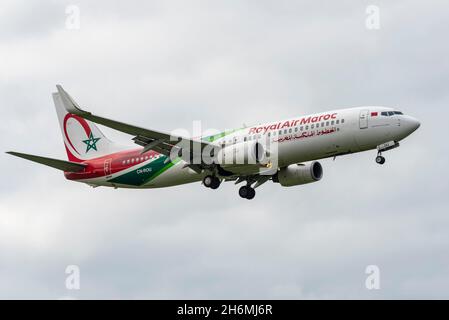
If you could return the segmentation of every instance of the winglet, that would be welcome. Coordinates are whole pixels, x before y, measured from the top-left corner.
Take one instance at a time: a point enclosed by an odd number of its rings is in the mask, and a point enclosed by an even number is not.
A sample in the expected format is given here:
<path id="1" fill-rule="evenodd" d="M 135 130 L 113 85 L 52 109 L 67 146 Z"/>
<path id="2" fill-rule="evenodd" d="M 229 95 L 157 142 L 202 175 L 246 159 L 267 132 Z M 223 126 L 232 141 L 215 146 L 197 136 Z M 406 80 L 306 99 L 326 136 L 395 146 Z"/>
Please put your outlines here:
<path id="1" fill-rule="evenodd" d="M 90 113 L 85 111 L 80 108 L 80 107 L 68 93 L 63 89 L 61 85 L 57 84 L 56 87 L 60 96 L 64 106 L 67 111 L 68 112 L 73 114 L 82 116 L 83 115 L 88 114 Z"/>

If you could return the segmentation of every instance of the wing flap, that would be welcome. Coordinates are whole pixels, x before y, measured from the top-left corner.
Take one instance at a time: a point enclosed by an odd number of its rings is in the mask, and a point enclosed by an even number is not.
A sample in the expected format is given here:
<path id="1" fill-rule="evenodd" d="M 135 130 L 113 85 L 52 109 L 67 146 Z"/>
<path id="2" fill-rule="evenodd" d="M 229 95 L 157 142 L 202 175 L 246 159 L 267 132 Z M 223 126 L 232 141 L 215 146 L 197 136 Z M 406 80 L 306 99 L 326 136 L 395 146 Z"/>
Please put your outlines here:
<path id="1" fill-rule="evenodd" d="M 78 172 L 84 170 L 87 165 L 73 162 L 44 157 L 28 154 L 10 151 L 6 153 L 28 160 L 48 166 L 57 169 L 68 172 Z"/>

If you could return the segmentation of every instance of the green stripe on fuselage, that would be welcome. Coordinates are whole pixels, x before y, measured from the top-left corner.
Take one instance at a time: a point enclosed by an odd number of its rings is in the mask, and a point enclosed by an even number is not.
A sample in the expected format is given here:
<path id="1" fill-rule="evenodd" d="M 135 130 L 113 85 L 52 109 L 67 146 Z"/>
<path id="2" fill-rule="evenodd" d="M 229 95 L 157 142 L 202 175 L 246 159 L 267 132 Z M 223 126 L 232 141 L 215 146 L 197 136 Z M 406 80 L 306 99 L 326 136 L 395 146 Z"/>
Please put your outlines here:
<path id="1" fill-rule="evenodd" d="M 108 182 L 117 184 L 137 186 L 141 186 L 149 182 L 154 179 L 173 166 L 181 160 L 181 158 L 177 158 L 172 162 L 164 163 L 168 156 L 161 156 L 161 157 L 152 161 L 151 162 L 139 167 L 136 166 L 133 170 L 109 180 Z M 227 131 L 214 135 L 201 138 L 203 141 L 212 142 L 227 136 L 231 134 L 244 129 L 244 128 L 235 129 Z"/>
<path id="2" fill-rule="evenodd" d="M 119 184 L 136 186 L 140 186 L 145 184 L 154 179 L 161 174 L 173 166 L 180 161 L 180 158 L 175 159 L 173 162 L 163 163 L 167 160 L 167 156 L 162 156 L 142 166 L 136 168 L 131 171 L 109 180 L 108 182 Z"/>

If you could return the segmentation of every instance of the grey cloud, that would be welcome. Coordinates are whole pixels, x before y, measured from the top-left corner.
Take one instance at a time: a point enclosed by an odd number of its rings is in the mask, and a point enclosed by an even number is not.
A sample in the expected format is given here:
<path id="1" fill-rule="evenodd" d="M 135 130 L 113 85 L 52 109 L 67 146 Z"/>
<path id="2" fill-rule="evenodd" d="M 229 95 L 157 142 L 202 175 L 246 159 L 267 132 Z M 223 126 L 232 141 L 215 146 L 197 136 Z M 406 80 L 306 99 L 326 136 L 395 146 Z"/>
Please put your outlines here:
<path id="1" fill-rule="evenodd" d="M 51 98 L 55 83 L 61 83 L 79 102 L 99 114 L 156 129 L 190 128 L 192 120 L 202 120 L 205 127 L 229 128 L 345 106 L 372 104 L 395 105 L 421 120 L 423 126 L 397 149 L 387 153 L 387 164 L 381 168 L 374 163 L 374 152 L 324 160 L 325 176 L 320 183 L 285 189 L 271 183 L 262 186 L 253 202 L 239 200 L 235 186 L 227 183 L 215 193 L 197 184 L 157 190 L 126 190 L 94 189 L 64 180 L 62 173 L 2 154 L 0 164 L 5 169 L 0 187 L 0 298 L 359 298 L 447 298 L 449 281 L 447 252 L 449 246 L 447 208 L 448 175 L 445 121 L 449 99 L 444 85 L 448 77 L 448 46 L 444 40 L 448 19 L 446 2 L 380 1 L 381 30 L 369 32 L 364 26 L 366 1 L 320 2 L 261 1 L 239 2 L 136 1 L 131 3 L 80 0 L 81 30 L 64 30 L 64 3 L 44 2 L 32 24 L 28 24 L 29 10 L 22 10 L 24 4 L 7 3 L 1 14 L 8 12 L 8 28 L 0 33 L 0 72 L 1 151 L 13 149 L 63 158 L 65 154 Z M 66 265 L 77 264 L 81 269 L 81 291 L 67 291 L 64 286 Z M 364 288 L 366 265 L 377 264 L 381 270 L 381 291 L 369 291 Z M 112 138 L 128 142 L 129 137 L 104 129 Z"/>

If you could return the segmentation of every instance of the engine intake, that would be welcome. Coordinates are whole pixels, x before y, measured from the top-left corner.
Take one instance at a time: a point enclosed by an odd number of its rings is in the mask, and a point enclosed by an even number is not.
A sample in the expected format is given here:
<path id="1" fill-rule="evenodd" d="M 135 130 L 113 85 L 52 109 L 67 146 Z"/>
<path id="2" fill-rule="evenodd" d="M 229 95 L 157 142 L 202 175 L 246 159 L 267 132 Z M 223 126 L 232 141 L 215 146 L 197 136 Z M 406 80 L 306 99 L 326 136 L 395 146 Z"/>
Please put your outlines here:
<path id="1" fill-rule="evenodd" d="M 285 187 L 305 184 L 320 181 L 323 175 L 323 169 L 321 165 L 318 161 L 314 161 L 306 164 L 296 164 L 290 165 L 286 167 L 281 168 L 273 177 L 273 182 L 278 183 Z"/>

